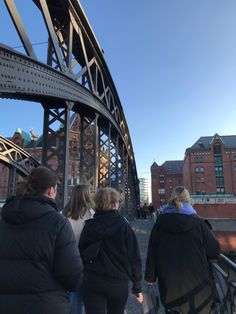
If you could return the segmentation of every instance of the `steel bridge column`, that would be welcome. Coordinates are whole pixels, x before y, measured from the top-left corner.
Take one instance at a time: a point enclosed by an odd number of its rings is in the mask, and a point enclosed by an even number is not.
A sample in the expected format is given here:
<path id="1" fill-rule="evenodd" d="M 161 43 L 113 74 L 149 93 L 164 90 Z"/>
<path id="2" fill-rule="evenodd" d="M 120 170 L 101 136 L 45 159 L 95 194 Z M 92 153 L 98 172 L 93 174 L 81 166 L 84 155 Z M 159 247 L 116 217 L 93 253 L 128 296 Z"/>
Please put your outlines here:
<path id="1" fill-rule="evenodd" d="M 69 142 L 69 127 L 70 111 L 66 104 L 64 108 L 54 108 L 44 104 L 44 125 L 43 134 L 42 157 L 42 164 L 48 167 L 57 173 L 59 177 L 61 185 L 58 190 L 58 194 L 57 198 L 59 207 L 63 208 L 67 201 L 68 195 L 68 176 Z"/>
<path id="2" fill-rule="evenodd" d="M 124 203 L 125 207 L 124 210 L 125 210 L 124 214 L 127 218 L 128 217 L 128 213 L 130 204 L 129 199 L 129 176 L 128 172 L 129 170 L 128 155 L 126 151 L 124 153 L 124 191 L 125 195 Z"/>
<path id="3" fill-rule="evenodd" d="M 111 143 L 111 127 L 110 123 L 108 123 L 108 127 L 103 125 L 102 127 L 100 122 L 99 129 L 99 181 L 98 186 L 101 187 L 110 187 L 111 185 L 110 179 L 111 175 L 110 171 L 111 165 L 110 149 Z"/>
<path id="4" fill-rule="evenodd" d="M 10 167 L 9 168 L 8 184 L 7 197 L 9 197 L 15 194 L 15 187 L 17 174 L 16 172 L 16 168 Z"/>
<path id="5" fill-rule="evenodd" d="M 118 180 L 119 172 L 118 164 L 119 148 L 119 138 L 118 134 L 114 134 L 112 137 L 110 155 L 110 164 L 111 168 L 110 173 L 111 177 L 110 181 L 111 183 L 111 187 L 115 188 L 115 189 L 119 190 Z"/>
<path id="6" fill-rule="evenodd" d="M 138 207 L 138 199 L 137 188 L 134 184 L 138 182 L 137 178 L 135 181 L 134 169 L 133 166 L 130 160 L 130 165 L 129 169 L 130 169 L 129 175 L 130 185 L 130 200 L 131 204 L 129 216 L 132 218 L 133 218 L 136 216 Z"/>
<path id="7" fill-rule="evenodd" d="M 121 212 L 124 216 L 125 214 L 125 205 L 126 207 L 125 200 L 126 191 L 125 182 L 125 175 L 124 159 L 125 161 L 124 152 L 124 144 L 121 140 L 121 144 L 118 137 L 118 174 L 117 172 L 118 180 L 118 189 L 120 193 L 120 206 Z"/>
<path id="8" fill-rule="evenodd" d="M 80 183 L 90 184 L 93 193 L 96 191 L 98 183 L 98 153 L 99 155 L 98 148 L 98 127 L 97 123 L 98 119 L 98 114 L 96 114 L 94 118 L 89 117 L 82 114 L 81 113 L 80 134 L 80 154 L 79 158 L 80 176 Z"/>

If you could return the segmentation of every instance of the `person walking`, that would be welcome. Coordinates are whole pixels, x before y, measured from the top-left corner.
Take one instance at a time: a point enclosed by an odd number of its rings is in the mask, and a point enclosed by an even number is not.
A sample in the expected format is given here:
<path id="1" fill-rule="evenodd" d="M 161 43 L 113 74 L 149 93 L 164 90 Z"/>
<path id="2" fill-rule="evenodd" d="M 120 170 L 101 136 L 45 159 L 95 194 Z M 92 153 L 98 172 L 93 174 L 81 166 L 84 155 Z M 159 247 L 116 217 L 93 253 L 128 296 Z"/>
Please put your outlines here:
<path id="1" fill-rule="evenodd" d="M 154 220 L 155 220 L 155 209 L 152 203 L 150 203 L 149 206 L 149 219 Z"/>
<path id="2" fill-rule="evenodd" d="M 144 203 L 142 210 L 143 214 L 143 218 L 146 219 L 149 217 L 149 208 L 147 204 L 148 203 Z"/>
<path id="3" fill-rule="evenodd" d="M 73 188 L 71 197 L 69 201 L 66 205 L 62 213 L 67 217 L 71 224 L 73 231 L 75 235 L 77 246 L 78 248 L 78 245 L 81 233 L 86 220 L 92 218 L 94 211 L 92 210 L 93 202 L 92 202 L 88 185 L 79 185 L 75 185 Z M 82 298 L 80 290 L 75 291 L 77 292 L 70 292 L 70 301 L 72 305 L 72 309 L 71 314 L 82 314 L 83 309 L 83 305 Z"/>
<path id="4" fill-rule="evenodd" d="M 81 283 L 82 279 L 82 263 L 71 226 L 69 222 L 64 216 L 59 213 L 55 202 L 55 198 L 57 193 L 57 183 L 58 179 L 56 174 L 47 168 L 41 166 L 32 170 L 25 182 L 21 184 L 16 196 L 9 198 L 3 207 L 0 223 L 0 313 L 17 314 L 70 314 L 70 306 L 68 298 L 68 291 L 76 290 Z"/>
<path id="5" fill-rule="evenodd" d="M 85 225 L 82 231 L 79 243 L 79 248 L 84 265 L 84 279 L 81 287 L 82 291 L 86 314 L 123 314 L 126 304 L 128 296 L 128 285 L 130 279 L 133 284 L 132 292 L 140 303 L 143 299 L 141 291 L 142 270 L 139 249 L 136 237 L 128 221 L 118 213 L 119 203 L 119 194 L 114 188 L 102 188 L 94 195 L 95 211 L 93 219 L 86 220 Z"/>
<path id="6" fill-rule="evenodd" d="M 159 217 L 152 230 L 149 241 L 145 274 L 145 280 L 150 284 L 154 283 L 157 278 L 162 303 L 168 313 L 195 314 L 199 313 L 204 314 L 210 313 L 214 303 L 214 293 L 212 287 L 210 267 L 208 260 L 217 258 L 220 253 L 220 246 L 210 229 L 203 219 L 199 217 L 194 209 L 191 205 L 191 199 L 188 191 L 185 187 L 179 186 L 172 191 L 172 195 L 167 206 L 163 208 L 162 213 Z"/>

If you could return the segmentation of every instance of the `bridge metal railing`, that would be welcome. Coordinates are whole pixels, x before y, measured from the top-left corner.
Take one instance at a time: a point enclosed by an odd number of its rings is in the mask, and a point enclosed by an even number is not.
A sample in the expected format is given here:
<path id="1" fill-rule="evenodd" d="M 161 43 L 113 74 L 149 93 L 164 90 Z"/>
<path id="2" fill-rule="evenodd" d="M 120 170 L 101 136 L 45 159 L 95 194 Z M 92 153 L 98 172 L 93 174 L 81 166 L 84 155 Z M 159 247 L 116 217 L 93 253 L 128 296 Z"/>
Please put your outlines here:
<path id="1" fill-rule="evenodd" d="M 231 260 L 225 256 L 226 255 L 221 254 L 217 261 L 212 262 L 212 270 L 215 284 L 216 296 L 217 300 L 215 309 L 214 314 L 236 314 L 236 264 Z"/>

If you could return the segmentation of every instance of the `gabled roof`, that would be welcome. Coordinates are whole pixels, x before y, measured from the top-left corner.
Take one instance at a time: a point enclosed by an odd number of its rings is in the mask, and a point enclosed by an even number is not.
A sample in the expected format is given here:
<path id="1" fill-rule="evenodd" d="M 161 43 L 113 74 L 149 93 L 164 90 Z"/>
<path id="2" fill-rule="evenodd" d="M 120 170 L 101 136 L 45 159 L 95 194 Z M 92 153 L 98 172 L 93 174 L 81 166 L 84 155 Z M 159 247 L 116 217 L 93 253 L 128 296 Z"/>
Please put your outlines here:
<path id="1" fill-rule="evenodd" d="M 236 135 L 220 136 L 217 134 L 213 135 L 215 136 L 200 137 L 188 150 L 192 150 L 196 151 L 203 150 L 210 150 L 210 147 L 213 142 L 217 139 L 221 141 L 224 145 L 226 149 L 235 148 L 236 148 Z"/>
<path id="2" fill-rule="evenodd" d="M 162 168 L 163 166 L 164 168 L 166 172 L 166 173 L 171 174 L 182 174 L 183 168 L 183 160 L 175 160 L 171 161 L 166 161 L 162 164 Z"/>
<path id="3" fill-rule="evenodd" d="M 151 165 L 151 170 L 159 168 L 158 167 L 158 166 L 156 162 L 152 162 L 154 163 Z"/>

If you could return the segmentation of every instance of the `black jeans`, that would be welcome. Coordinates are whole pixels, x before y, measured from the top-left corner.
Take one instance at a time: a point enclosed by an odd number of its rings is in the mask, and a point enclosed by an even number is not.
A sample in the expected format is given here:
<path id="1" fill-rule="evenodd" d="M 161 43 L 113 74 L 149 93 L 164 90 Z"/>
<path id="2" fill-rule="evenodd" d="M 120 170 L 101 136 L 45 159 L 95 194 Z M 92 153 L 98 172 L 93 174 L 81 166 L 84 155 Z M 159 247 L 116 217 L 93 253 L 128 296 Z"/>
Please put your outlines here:
<path id="1" fill-rule="evenodd" d="M 86 314 L 123 314 L 124 312 L 128 296 L 128 282 L 118 281 L 114 282 L 95 276 L 90 276 L 92 275 L 86 276 L 85 274 L 81 290 L 82 292 L 83 300 Z"/>

